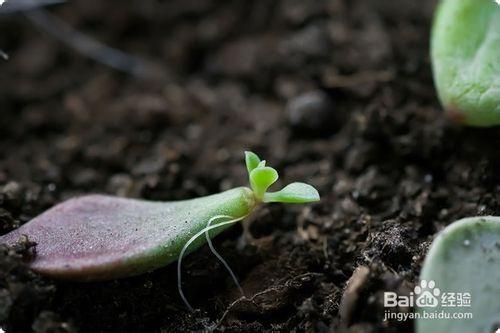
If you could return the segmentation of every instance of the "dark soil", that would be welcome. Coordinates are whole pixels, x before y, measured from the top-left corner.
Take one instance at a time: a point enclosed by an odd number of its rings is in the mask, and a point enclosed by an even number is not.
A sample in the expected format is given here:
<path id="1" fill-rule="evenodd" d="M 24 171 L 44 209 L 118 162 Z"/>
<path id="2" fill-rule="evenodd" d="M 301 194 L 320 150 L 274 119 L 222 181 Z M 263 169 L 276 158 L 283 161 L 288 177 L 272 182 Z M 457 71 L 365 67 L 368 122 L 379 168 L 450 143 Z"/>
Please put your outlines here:
<path id="1" fill-rule="evenodd" d="M 247 222 L 256 241 L 243 243 L 241 225 L 216 238 L 215 245 L 236 272 L 250 300 L 236 301 L 240 296 L 227 273 L 206 246 L 188 257 L 185 266 L 185 291 L 198 312 L 190 314 L 177 295 L 175 264 L 135 278 L 91 284 L 60 282 L 37 276 L 22 262 L 35 251 L 28 240 L 11 249 L 0 247 L 0 326 L 9 332 L 166 332 L 199 330 L 218 321 L 218 329 L 234 332 L 289 331 L 412 332 L 413 323 L 384 322 L 383 292 L 390 290 L 408 294 L 417 279 L 427 248 L 437 232 L 460 217 L 500 214 L 499 130 L 458 128 L 443 117 L 433 86 L 429 61 L 428 39 L 434 1 L 390 0 L 276 0 L 242 1 L 189 0 L 159 2 L 80 0 L 53 7 L 49 10 L 79 30 L 139 57 L 148 58 L 163 69 L 163 81 L 138 79 L 97 64 L 40 31 L 20 15 L 0 16 L 0 48 L 10 53 L 11 61 L 0 61 L 0 233 L 7 233 L 58 202 L 76 195 L 96 192 L 159 200 L 172 200 L 198 197 L 247 183 L 242 150 L 251 148 L 279 170 L 283 183 L 305 180 L 318 188 L 323 200 L 314 206 L 269 205 Z"/>

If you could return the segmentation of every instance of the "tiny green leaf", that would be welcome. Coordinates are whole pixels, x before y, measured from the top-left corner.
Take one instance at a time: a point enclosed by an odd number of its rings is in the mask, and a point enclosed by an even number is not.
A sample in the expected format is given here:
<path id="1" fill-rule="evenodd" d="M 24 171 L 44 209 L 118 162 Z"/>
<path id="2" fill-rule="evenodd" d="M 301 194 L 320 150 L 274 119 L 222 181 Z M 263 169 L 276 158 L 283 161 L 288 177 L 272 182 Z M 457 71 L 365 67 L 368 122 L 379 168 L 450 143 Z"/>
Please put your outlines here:
<path id="1" fill-rule="evenodd" d="M 250 174 L 252 170 L 253 170 L 258 167 L 259 163 L 261 162 L 259 157 L 254 153 L 249 151 L 245 151 L 245 160 L 248 173 Z"/>
<path id="2" fill-rule="evenodd" d="M 305 203 L 319 201 L 320 197 L 318 191 L 312 186 L 304 183 L 296 182 L 285 186 L 282 190 L 275 192 L 265 193 L 263 201 L 267 203 L 271 202 L 294 203 Z"/>
<path id="3" fill-rule="evenodd" d="M 435 16 L 432 30 L 431 45 L 431 56 L 434 79 L 439 97 L 448 116 L 453 120 L 467 125 L 478 126 L 485 126 L 500 125 L 500 6 L 497 1 L 489 0 L 441 0 Z"/>
<path id="4" fill-rule="evenodd" d="M 277 181 L 278 177 L 278 173 L 274 168 L 268 167 L 263 167 L 259 166 L 253 170 L 250 174 L 250 183 L 255 195 L 258 199 L 262 200 L 265 193 L 270 186 Z"/>

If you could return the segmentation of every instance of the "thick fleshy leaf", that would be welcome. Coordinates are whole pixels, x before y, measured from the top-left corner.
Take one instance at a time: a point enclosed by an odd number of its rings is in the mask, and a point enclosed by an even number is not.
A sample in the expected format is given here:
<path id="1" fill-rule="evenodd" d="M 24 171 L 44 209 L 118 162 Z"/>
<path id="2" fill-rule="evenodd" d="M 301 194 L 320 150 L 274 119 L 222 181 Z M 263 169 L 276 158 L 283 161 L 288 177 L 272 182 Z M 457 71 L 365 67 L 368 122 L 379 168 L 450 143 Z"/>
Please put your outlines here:
<path id="1" fill-rule="evenodd" d="M 319 201 L 320 197 L 318 191 L 312 186 L 304 183 L 296 182 L 285 186 L 282 190 L 275 192 L 265 193 L 263 202 L 271 202 L 294 203 L 305 203 Z"/>
<path id="2" fill-rule="evenodd" d="M 439 97 L 448 115 L 453 119 L 463 124 L 477 126 L 487 126 L 500 125 L 500 6 L 496 0 L 441 0 L 436 13 L 432 31 L 431 46 L 431 56 L 435 83 Z"/>
<path id="3" fill-rule="evenodd" d="M 164 203 L 97 195 L 91 195 L 65 201 L 42 214 L 14 231 L 0 237 L 0 242 L 12 245 L 23 235 L 27 235 L 29 240 L 36 242 L 36 257 L 30 265 L 35 270 L 49 276 L 87 280 L 116 278 L 139 274 L 165 265 L 177 259 L 181 249 L 190 238 L 205 227 L 210 219 L 217 215 L 227 215 L 237 217 L 245 216 L 254 208 L 255 204 L 252 192 L 247 188 L 238 188 L 218 194 L 191 200 Z M 188 250 L 192 251 L 204 243 L 205 237 L 199 237 Z M 211 236 L 221 232 L 227 226 L 215 229 Z"/>
<path id="4" fill-rule="evenodd" d="M 56 277 L 83 280 L 91 280 L 117 278 L 138 274 L 158 268 L 178 259 L 181 251 L 194 235 L 203 234 L 210 220 L 221 227 L 209 232 L 209 236 L 214 236 L 230 225 L 221 225 L 230 222 L 218 219 L 216 223 L 213 218 L 228 218 L 232 223 L 245 217 L 263 200 L 268 187 L 278 180 L 277 170 L 266 166 L 255 154 L 248 152 L 246 156 L 247 168 L 252 170 L 249 176 L 253 191 L 245 187 L 238 188 L 210 196 L 190 200 L 174 202 L 155 202 L 98 195 L 92 195 L 69 200 L 56 206 L 25 224 L 18 229 L 0 237 L 0 243 L 12 245 L 24 236 L 36 243 L 36 257 L 30 264 L 33 269 L 43 274 Z M 319 200 L 318 192 L 309 185 L 294 182 L 281 191 L 267 194 L 268 202 L 278 201 L 285 202 L 307 202 Z M 187 252 L 193 251 L 205 242 L 205 238 L 196 238 Z"/>
<path id="5" fill-rule="evenodd" d="M 433 318 L 421 316 L 416 321 L 416 333 L 439 332 L 467 333 L 472 332 L 496 332 L 500 321 L 500 304 L 499 300 L 500 290 L 500 217 L 484 216 L 466 218 L 451 224 L 442 231 L 433 242 L 424 262 L 420 277 L 421 283 L 415 287 L 415 299 L 416 309 L 421 315 L 424 311 L 428 314 L 439 314 L 443 316 Z M 465 316 L 467 313 L 472 314 L 470 318 Z M 455 319 L 454 316 L 465 319 Z"/>

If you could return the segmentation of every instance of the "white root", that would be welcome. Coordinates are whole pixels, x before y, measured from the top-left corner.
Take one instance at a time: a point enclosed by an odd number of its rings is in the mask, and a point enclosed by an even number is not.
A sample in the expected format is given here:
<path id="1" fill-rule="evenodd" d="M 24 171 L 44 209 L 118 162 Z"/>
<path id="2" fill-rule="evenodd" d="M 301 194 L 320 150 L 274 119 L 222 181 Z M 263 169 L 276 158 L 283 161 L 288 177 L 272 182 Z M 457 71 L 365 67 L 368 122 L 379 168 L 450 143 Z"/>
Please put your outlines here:
<path id="1" fill-rule="evenodd" d="M 184 294 L 182 288 L 182 276 L 181 272 L 182 264 L 182 260 L 187 250 L 192 243 L 200 236 L 204 233 L 208 233 L 208 231 L 227 225 L 233 224 L 245 218 L 245 216 L 235 218 L 231 216 L 222 215 L 218 215 L 211 218 L 207 224 L 207 226 L 198 232 L 188 240 L 181 250 L 178 261 L 177 270 L 177 278 L 178 290 L 181 298 L 187 307 L 190 311 L 194 311 L 193 307 L 190 304 Z M 222 261 L 225 266 L 230 272 L 234 279 L 236 279 L 233 272 L 219 254 L 215 251 L 216 256 Z M 230 218 L 231 220 L 219 223 L 215 225 L 210 225 L 213 221 L 220 218 Z M 237 281 L 238 286 L 241 290 L 241 287 Z M 210 248 L 213 249 L 213 246 Z"/>
<path id="2" fill-rule="evenodd" d="M 218 253 L 213 245 L 212 241 L 209 235 L 209 231 L 205 232 L 207 242 L 211 251 L 218 259 L 224 266 L 231 276 L 235 284 L 239 290 L 242 296 L 245 296 L 243 289 L 237 278 L 235 274 L 223 257 Z M 223 215 L 219 215 L 215 217 L 224 218 L 228 218 L 233 219 L 233 217 Z M 207 226 L 208 228 L 213 220 L 214 222 L 214 217 L 208 221 Z"/>

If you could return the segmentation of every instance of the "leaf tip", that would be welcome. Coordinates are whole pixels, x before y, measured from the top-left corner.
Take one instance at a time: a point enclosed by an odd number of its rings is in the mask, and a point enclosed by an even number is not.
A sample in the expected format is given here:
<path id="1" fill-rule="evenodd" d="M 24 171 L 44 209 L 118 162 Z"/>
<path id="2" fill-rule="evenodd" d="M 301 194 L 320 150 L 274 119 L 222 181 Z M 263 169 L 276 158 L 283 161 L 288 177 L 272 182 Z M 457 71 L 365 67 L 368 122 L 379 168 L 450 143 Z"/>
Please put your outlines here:
<path id="1" fill-rule="evenodd" d="M 248 172 L 250 175 L 251 171 L 252 171 L 259 166 L 259 164 L 261 161 L 257 154 L 254 153 L 250 151 L 246 151 L 244 152 L 245 156 L 245 161 Z"/>
<path id="2" fill-rule="evenodd" d="M 296 182 L 297 183 L 292 183 L 284 187 L 281 191 L 266 193 L 264 197 L 264 202 L 271 202 L 294 203 L 305 203 L 316 202 L 320 200 L 320 196 L 318 191 L 312 186 L 308 184 Z"/>

